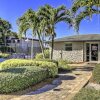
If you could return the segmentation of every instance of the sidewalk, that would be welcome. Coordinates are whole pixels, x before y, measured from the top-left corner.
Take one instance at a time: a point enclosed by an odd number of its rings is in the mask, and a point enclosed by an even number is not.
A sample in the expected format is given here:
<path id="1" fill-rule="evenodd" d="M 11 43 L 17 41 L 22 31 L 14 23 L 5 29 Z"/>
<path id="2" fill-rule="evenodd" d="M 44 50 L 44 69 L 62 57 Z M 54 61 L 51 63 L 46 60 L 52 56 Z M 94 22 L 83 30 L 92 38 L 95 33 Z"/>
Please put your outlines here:
<path id="1" fill-rule="evenodd" d="M 90 67 L 85 68 L 87 67 L 84 68 L 80 68 L 76 70 L 71 73 L 65 73 L 59 74 L 60 77 L 56 79 L 51 83 L 53 84 L 49 84 L 43 87 L 42 88 L 35 91 L 33 91 L 25 95 L 18 97 L 20 98 L 14 98 L 10 100 L 71 100 L 75 95 L 88 81 L 92 75 L 91 69 L 92 70 Z"/>

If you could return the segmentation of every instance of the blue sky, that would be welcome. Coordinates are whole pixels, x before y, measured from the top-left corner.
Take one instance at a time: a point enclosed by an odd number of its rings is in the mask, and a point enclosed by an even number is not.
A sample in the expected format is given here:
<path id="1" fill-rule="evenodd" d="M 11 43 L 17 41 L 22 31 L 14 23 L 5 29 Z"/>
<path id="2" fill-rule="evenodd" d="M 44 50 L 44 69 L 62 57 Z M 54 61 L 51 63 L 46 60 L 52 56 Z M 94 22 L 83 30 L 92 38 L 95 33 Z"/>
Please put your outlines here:
<path id="1" fill-rule="evenodd" d="M 57 7 L 61 5 L 65 5 L 68 9 L 69 7 L 70 9 L 71 3 L 72 0 L 0 0 L 0 17 L 4 19 L 9 21 L 12 25 L 12 30 L 18 32 L 18 26 L 16 25 L 16 21 L 27 9 L 31 8 L 36 11 L 36 9 L 37 11 L 39 7 L 45 5 L 45 4 L 49 4 L 54 7 Z M 100 35 L 100 18 L 99 14 L 97 17 L 97 15 L 93 15 L 92 19 L 91 21 L 85 20 L 82 21 L 80 26 L 80 30 L 79 33 L 82 34 L 97 34 L 99 33 Z M 68 25 L 66 23 L 62 22 L 56 25 L 56 29 L 57 37 L 61 37 L 75 34 L 75 32 L 71 29 L 69 29 Z"/>

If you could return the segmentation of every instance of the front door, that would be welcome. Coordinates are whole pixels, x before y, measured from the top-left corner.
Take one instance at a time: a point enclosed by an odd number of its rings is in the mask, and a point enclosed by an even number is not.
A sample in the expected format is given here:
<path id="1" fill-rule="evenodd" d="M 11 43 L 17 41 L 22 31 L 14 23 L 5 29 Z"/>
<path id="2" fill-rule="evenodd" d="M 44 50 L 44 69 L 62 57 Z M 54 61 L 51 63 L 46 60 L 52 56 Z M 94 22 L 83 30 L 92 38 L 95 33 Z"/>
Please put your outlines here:
<path id="1" fill-rule="evenodd" d="M 86 43 L 86 61 L 98 61 L 98 44 L 96 43 Z"/>

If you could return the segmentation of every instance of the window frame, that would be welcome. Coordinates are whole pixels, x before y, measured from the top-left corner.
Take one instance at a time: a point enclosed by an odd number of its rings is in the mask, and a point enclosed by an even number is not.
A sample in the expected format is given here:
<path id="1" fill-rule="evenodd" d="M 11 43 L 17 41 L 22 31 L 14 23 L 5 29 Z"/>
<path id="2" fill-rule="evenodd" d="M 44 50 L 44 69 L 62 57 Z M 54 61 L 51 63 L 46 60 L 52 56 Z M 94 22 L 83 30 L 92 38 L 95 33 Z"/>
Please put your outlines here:
<path id="1" fill-rule="evenodd" d="M 72 43 L 65 43 L 64 45 L 65 51 L 72 51 L 73 49 L 73 44 Z M 70 49 L 65 49 L 67 48 L 72 48 Z M 66 45 L 68 44 L 69 46 Z M 71 45 L 69 45 L 69 44 L 70 44 Z"/>

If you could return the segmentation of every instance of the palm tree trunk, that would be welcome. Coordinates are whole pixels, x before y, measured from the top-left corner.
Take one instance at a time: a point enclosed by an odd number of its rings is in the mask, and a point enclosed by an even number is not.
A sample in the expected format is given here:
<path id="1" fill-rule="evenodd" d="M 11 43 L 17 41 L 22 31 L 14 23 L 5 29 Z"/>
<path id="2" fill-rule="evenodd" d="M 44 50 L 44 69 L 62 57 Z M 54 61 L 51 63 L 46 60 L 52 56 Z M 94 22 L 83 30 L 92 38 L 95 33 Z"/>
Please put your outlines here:
<path id="1" fill-rule="evenodd" d="M 32 37 L 32 41 L 31 52 L 31 59 L 33 59 L 33 46 L 34 48 L 33 43 L 34 39 L 33 38 L 33 34 Z"/>
<path id="2" fill-rule="evenodd" d="M 44 49 L 43 43 L 40 36 L 39 32 L 37 32 L 38 36 L 41 49 L 42 50 L 43 58 L 45 58 Z"/>
<path id="3" fill-rule="evenodd" d="M 52 47 L 51 50 L 51 54 L 50 59 L 53 59 L 53 55 L 54 43 L 54 34 L 52 34 L 52 45 L 51 43 Z"/>

